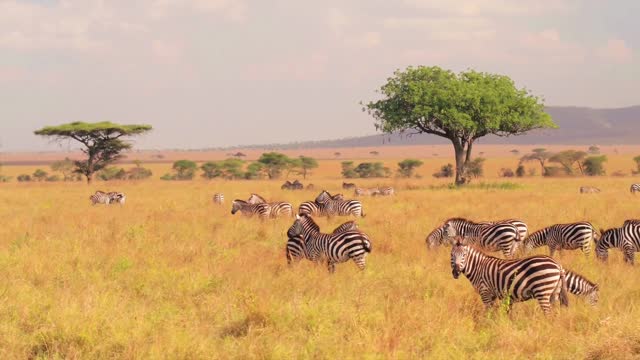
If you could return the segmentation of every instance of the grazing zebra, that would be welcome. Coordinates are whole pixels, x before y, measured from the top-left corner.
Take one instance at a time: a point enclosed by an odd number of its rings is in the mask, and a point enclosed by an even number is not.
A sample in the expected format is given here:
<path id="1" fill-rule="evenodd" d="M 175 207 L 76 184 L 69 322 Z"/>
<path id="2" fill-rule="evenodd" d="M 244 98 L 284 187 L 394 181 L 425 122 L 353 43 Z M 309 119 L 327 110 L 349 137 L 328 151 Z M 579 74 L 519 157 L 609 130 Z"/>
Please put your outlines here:
<path id="1" fill-rule="evenodd" d="M 92 204 L 92 205 L 101 204 L 109 205 L 111 200 L 111 198 L 108 193 L 99 190 L 95 192 L 95 194 L 90 195 L 89 199 L 91 200 Z"/>
<path id="2" fill-rule="evenodd" d="M 509 223 L 485 224 L 479 224 L 463 218 L 453 218 L 446 221 L 442 228 L 447 239 L 457 235 L 467 238 L 476 243 L 482 248 L 488 251 L 501 251 L 506 258 L 510 258 L 514 256 L 517 248 L 518 234 L 518 229 L 513 225 Z"/>
<path id="3" fill-rule="evenodd" d="M 215 193 L 213 196 L 213 203 L 216 204 L 223 204 L 224 202 L 224 194 L 222 193 Z"/>
<path id="4" fill-rule="evenodd" d="M 381 187 L 383 188 L 378 188 L 378 191 L 372 194 L 374 196 L 391 196 L 395 195 L 395 191 L 393 187 Z"/>
<path id="5" fill-rule="evenodd" d="M 632 184 L 630 188 L 630 192 L 633 194 L 637 193 L 635 192 L 640 192 L 640 183 L 635 183 L 637 184 Z"/>
<path id="6" fill-rule="evenodd" d="M 491 221 L 487 221 L 479 222 L 479 224 L 490 224 L 509 223 L 513 225 L 517 228 L 519 237 L 518 241 L 522 241 L 527 237 L 528 233 L 528 228 L 527 224 L 523 221 L 518 219 L 503 219 L 505 220 Z"/>
<path id="7" fill-rule="evenodd" d="M 296 180 L 293 182 L 291 182 L 287 180 L 281 187 L 281 189 L 286 190 L 300 190 L 304 189 L 304 185 L 297 180 Z"/>
<path id="8" fill-rule="evenodd" d="M 356 187 L 354 191 L 354 195 L 357 196 L 370 196 L 375 195 L 379 193 L 379 189 L 377 188 L 372 188 L 368 189 L 364 188 L 360 188 Z"/>
<path id="9" fill-rule="evenodd" d="M 258 204 L 250 204 L 242 200 L 233 200 L 231 213 L 232 215 L 239 211 L 240 211 L 242 215 L 249 217 L 256 215 L 264 220 L 270 216 L 271 210 L 269 205 L 264 203 Z"/>
<path id="10" fill-rule="evenodd" d="M 586 186 L 581 186 L 580 189 L 580 193 L 600 193 L 601 191 L 599 188 Z"/>
<path id="11" fill-rule="evenodd" d="M 463 273 L 469 280 L 481 297 L 483 303 L 488 310 L 497 299 L 510 298 L 509 307 L 514 302 L 524 301 L 536 298 L 544 314 L 549 315 L 551 304 L 559 298 L 561 305 L 568 306 L 568 300 L 565 273 L 561 265 L 551 258 L 546 256 L 534 256 L 526 258 L 513 260 L 505 260 L 490 256 L 468 245 L 465 239 L 458 236 L 454 239 L 451 254 L 452 277 L 456 279 Z"/>
<path id="12" fill-rule="evenodd" d="M 363 217 L 365 216 L 362 209 L 362 205 L 360 201 L 354 200 L 334 200 L 328 192 L 323 190 L 319 196 L 315 198 L 315 202 L 321 207 L 323 212 L 328 216 L 347 216 L 352 215 L 358 217 Z"/>
<path id="13" fill-rule="evenodd" d="M 355 189 L 356 188 L 356 184 L 354 183 L 349 183 L 343 182 L 342 187 L 343 189 L 347 190 L 351 189 Z"/>
<path id="14" fill-rule="evenodd" d="M 329 272 L 335 272 L 335 264 L 345 262 L 351 258 L 362 271 L 365 267 L 365 260 L 367 253 L 371 253 L 371 242 L 367 235 L 362 232 L 355 230 L 346 231 L 335 234 L 325 234 L 320 232 L 318 225 L 314 222 L 312 218 L 306 215 L 296 216 L 296 220 L 286 233 L 291 239 L 300 236 L 304 239 L 305 253 L 306 257 L 312 261 L 326 260 Z"/>
<path id="15" fill-rule="evenodd" d="M 267 202 L 264 198 L 257 194 L 252 193 L 246 203 L 253 204 L 258 204 L 265 203 L 270 206 L 270 212 L 269 217 L 276 217 L 284 215 L 289 217 L 293 216 L 293 207 L 291 203 L 287 202 Z"/>
<path id="16" fill-rule="evenodd" d="M 596 256 L 599 260 L 606 261 L 608 258 L 608 249 L 613 248 L 617 248 L 623 253 L 625 262 L 632 265 L 634 264 L 635 251 L 636 252 L 640 251 L 640 224 L 631 220 L 627 220 L 622 227 L 605 230 L 600 231 L 602 234 L 600 238 L 596 243 L 596 249 L 595 247 Z"/>
<path id="17" fill-rule="evenodd" d="M 599 288 L 597 284 L 590 281 L 583 276 L 574 272 L 565 269 L 565 279 L 568 292 L 578 296 L 582 296 L 586 297 L 588 302 L 593 306 L 597 304 L 599 297 Z"/>
<path id="18" fill-rule="evenodd" d="M 124 205 L 126 200 L 126 196 L 124 193 L 120 192 L 110 192 L 106 194 L 108 195 L 110 199 L 109 204 L 118 203 L 121 205 Z"/>
<path id="19" fill-rule="evenodd" d="M 589 256 L 591 249 L 591 242 L 597 239 L 596 231 L 590 222 L 577 222 L 566 224 L 558 224 L 547 227 L 530 234 L 524 242 L 524 249 L 525 253 L 529 253 L 534 248 L 546 245 L 549 247 L 551 257 L 553 257 L 555 251 L 564 249 L 568 250 L 581 249 L 585 255 Z"/>
<path id="20" fill-rule="evenodd" d="M 286 253 L 287 263 L 290 265 L 293 261 L 297 262 L 302 259 L 307 257 L 305 250 L 306 249 L 304 239 L 301 235 L 288 238 L 286 246 Z M 349 231 L 353 231 L 358 230 L 357 224 L 353 221 L 349 221 L 342 224 L 332 231 L 333 235 L 344 232 Z"/>

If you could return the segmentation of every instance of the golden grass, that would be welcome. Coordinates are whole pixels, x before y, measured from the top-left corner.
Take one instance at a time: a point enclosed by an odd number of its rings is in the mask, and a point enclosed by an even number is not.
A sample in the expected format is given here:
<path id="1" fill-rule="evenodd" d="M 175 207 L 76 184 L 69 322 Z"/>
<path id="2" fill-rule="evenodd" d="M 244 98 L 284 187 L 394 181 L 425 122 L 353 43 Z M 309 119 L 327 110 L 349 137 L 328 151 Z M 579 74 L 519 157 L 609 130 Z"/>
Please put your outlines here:
<path id="1" fill-rule="evenodd" d="M 449 247 L 427 252 L 424 241 L 426 234 L 448 217 L 461 216 L 484 220 L 517 217 L 526 220 L 532 231 L 549 224 L 587 219 L 599 227 L 619 226 L 626 218 L 638 218 L 638 199 L 627 192 L 633 178 L 587 178 L 543 179 L 539 177 L 509 180 L 520 185 L 516 190 L 498 190 L 429 188 L 448 183 L 428 176 L 446 161 L 429 161 L 422 172 L 424 179 L 399 180 L 393 179 L 355 181 L 363 185 L 390 184 L 397 188 L 396 198 L 362 198 L 367 218 L 357 220 L 361 229 L 371 236 L 373 249 L 363 273 L 352 263 L 339 264 L 334 275 L 328 274 L 325 266 L 303 262 L 290 268 L 286 264 L 284 249 L 290 218 L 264 222 L 230 215 L 230 201 L 257 192 L 269 199 L 290 201 L 296 204 L 313 198 L 321 188 L 340 193 L 339 161 L 325 161 L 311 179 L 318 191 L 286 192 L 279 189 L 281 181 L 215 181 L 167 182 L 157 181 L 98 183 L 90 187 L 82 183 L 0 184 L 0 273 L 0 358 L 275 358 L 555 358 L 623 359 L 640 357 L 640 280 L 640 270 L 624 265 L 620 254 L 614 252 L 606 265 L 575 252 L 564 252 L 559 258 L 563 265 L 601 284 L 600 304 L 594 308 L 572 295 L 570 307 L 556 310 L 551 318 L 544 318 L 536 302 L 518 303 L 509 315 L 496 311 L 486 313 L 477 294 L 466 279 L 453 280 L 449 263 Z M 97 189 L 125 191 L 126 206 L 91 206 L 87 196 Z M 488 160 L 486 183 L 505 181 L 494 176 L 500 167 L 515 166 L 513 158 L 497 158 Z M 577 188 L 582 184 L 602 187 L 601 194 L 580 195 Z M 613 158 L 608 167 L 631 168 L 631 158 Z M 211 204 L 212 193 L 223 192 L 228 202 L 224 207 Z M 347 219 L 318 220 L 323 229 L 331 229 Z M 35 167 L 5 167 L 2 173 L 32 172 Z M 154 178 L 167 171 L 170 165 L 153 165 Z"/>

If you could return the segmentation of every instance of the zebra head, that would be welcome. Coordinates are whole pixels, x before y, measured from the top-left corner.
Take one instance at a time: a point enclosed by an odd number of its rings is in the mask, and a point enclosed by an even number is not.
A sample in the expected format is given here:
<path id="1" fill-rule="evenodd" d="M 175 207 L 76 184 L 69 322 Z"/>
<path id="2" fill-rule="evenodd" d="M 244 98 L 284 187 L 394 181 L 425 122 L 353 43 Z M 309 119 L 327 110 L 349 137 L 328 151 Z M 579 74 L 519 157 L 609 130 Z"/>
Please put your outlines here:
<path id="1" fill-rule="evenodd" d="M 432 248 L 442 244 L 445 238 L 444 226 L 442 226 L 435 229 L 427 236 L 426 240 L 427 246 L 428 248 Z"/>
<path id="2" fill-rule="evenodd" d="M 458 232 L 454 225 L 450 220 L 443 225 L 442 229 L 443 233 L 442 233 L 445 238 L 449 238 L 450 239 L 458 235 Z"/>
<path id="3" fill-rule="evenodd" d="M 336 195 L 331 195 L 331 199 L 333 200 L 337 200 L 342 201 L 344 200 L 344 195 L 342 194 L 334 194 Z"/>
<path id="4" fill-rule="evenodd" d="M 617 237 L 620 235 L 616 228 L 605 230 L 601 229 L 601 235 L 599 241 L 594 238 L 595 244 L 595 251 L 597 259 L 604 262 L 608 261 L 608 248 L 614 246 L 618 241 Z"/>
<path id="5" fill-rule="evenodd" d="M 454 279 L 458 279 L 459 275 L 465 271 L 466 260 L 469 250 L 466 240 L 463 237 L 457 236 L 452 240 L 451 260 L 452 274 Z"/>
<path id="6" fill-rule="evenodd" d="M 267 202 L 264 198 L 257 194 L 253 193 L 252 193 L 250 197 L 248 198 L 247 203 L 250 204 L 256 204 L 265 203 Z"/>
<path id="7" fill-rule="evenodd" d="M 324 190 L 316 197 L 315 202 L 319 204 L 322 203 L 324 203 L 329 200 L 333 198 L 332 197 L 328 191 Z"/>
<path id="8" fill-rule="evenodd" d="M 232 207 L 231 214 L 233 215 L 237 212 L 241 210 L 243 207 L 247 205 L 248 204 L 244 201 L 236 199 L 232 203 Z"/>
<path id="9" fill-rule="evenodd" d="M 287 237 L 293 238 L 299 236 L 303 236 L 310 230 L 315 232 L 319 232 L 319 226 L 315 223 L 311 217 L 306 214 L 297 214 L 294 222 L 287 232 Z"/>

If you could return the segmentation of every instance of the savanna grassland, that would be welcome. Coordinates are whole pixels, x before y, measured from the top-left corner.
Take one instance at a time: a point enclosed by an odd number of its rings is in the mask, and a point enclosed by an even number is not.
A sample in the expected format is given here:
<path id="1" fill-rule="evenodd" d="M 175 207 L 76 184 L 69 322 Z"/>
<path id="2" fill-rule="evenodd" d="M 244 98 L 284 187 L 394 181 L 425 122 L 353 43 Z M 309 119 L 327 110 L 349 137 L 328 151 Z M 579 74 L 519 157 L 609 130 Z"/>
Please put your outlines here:
<path id="1" fill-rule="evenodd" d="M 230 201 L 257 192 L 271 200 L 286 200 L 295 204 L 313 199 L 321 188 L 340 193 L 339 161 L 324 161 L 305 183 L 314 182 L 317 191 L 288 192 L 280 190 L 281 181 L 211 181 L 163 182 L 156 178 L 170 168 L 169 164 L 151 165 L 155 179 L 137 182 L 57 183 L 0 183 L 0 358 L 59 358 L 284 359 L 473 358 L 477 359 L 552 358 L 624 359 L 640 357 L 640 268 L 624 265 L 620 254 L 613 251 L 606 265 L 575 251 L 566 251 L 557 257 L 565 267 L 578 272 L 600 284 L 600 301 L 596 308 L 570 294 L 570 308 L 555 308 L 552 317 L 545 318 L 535 301 L 516 304 L 509 315 L 499 309 L 486 313 L 478 295 L 466 278 L 452 279 L 448 247 L 427 251 L 424 236 L 449 217 L 460 216 L 481 220 L 515 217 L 525 220 L 532 231 L 555 223 L 589 220 L 598 228 L 620 226 L 625 219 L 640 218 L 640 198 L 629 194 L 629 185 L 637 180 L 631 177 L 607 177 L 544 179 L 539 176 L 507 180 L 513 184 L 451 190 L 445 186 L 449 181 L 430 177 L 447 159 L 426 160 L 420 180 L 378 179 L 354 181 L 362 186 L 393 185 L 398 195 L 392 198 L 362 198 L 366 218 L 356 220 L 360 228 L 371 236 L 373 249 L 363 273 L 351 262 L 338 265 L 336 273 L 330 276 L 325 266 L 303 262 L 288 268 L 284 253 L 289 218 L 263 222 L 230 215 Z M 125 191 L 128 202 L 123 206 L 91 206 L 87 197 L 97 189 Z M 497 157 L 486 160 L 485 177 L 474 184 L 506 182 L 495 175 L 501 167 L 515 168 L 515 157 Z M 632 169 L 631 156 L 610 156 L 607 172 Z M 32 173 L 35 167 L 6 166 L 3 174 Z M 347 219 L 318 219 L 322 229 L 328 231 Z M 222 207 L 210 203 L 213 192 L 223 192 L 228 202 Z M 601 194 L 579 195 L 580 185 L 600 186 Z M 396 160 L 382 160 L 394 167 Z"/>

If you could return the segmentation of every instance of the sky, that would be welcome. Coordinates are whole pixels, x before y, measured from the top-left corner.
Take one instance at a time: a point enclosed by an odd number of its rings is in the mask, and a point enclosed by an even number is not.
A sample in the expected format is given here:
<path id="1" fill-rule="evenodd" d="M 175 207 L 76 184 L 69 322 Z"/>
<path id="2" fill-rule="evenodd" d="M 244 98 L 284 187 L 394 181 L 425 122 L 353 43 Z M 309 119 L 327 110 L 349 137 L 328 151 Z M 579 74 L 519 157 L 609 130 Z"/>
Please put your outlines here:
<path id="1" fill-rule="evenodd" d="M 75 147 L 68 143 L 61 146 L 32 134 L 40 127 L 77 121 L 151 124 L 154 131 L 134 141 L 137 149 L 204 148 L 248 144 L 263 144 L 339 138 L 375 134 L 373 119 L 363 111 L 360 103 L 376 99 L 378 89 L 394 71 L 412 65 L 436 65 L 459 72 L 469 68 L 511 76 L 517 84 L 544 98 L 546 104 L 598 107 L 620 107 L 640 104 L 640 28 L 637 24 L 640 1 L 560 0 L 395 0 L 309 1 L 287 0 L 0 0 L 0 151 L 65 150 Z"/>

